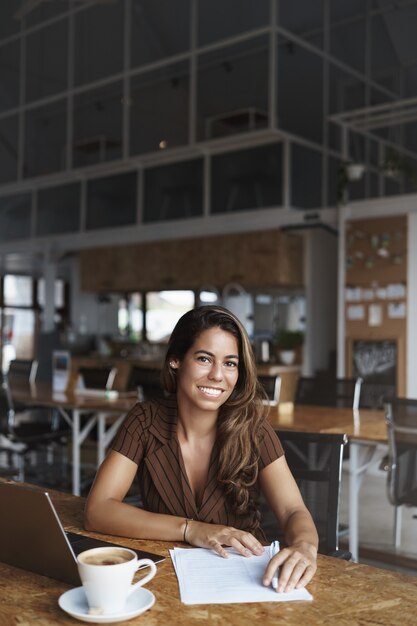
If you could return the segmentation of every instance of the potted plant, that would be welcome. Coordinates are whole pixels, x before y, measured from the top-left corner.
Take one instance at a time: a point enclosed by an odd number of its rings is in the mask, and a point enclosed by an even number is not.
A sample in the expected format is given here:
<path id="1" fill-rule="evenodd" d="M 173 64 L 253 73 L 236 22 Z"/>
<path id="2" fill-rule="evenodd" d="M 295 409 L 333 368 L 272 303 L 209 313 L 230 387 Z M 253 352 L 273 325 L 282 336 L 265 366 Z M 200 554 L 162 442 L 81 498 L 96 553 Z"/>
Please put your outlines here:
<path id="1" fill-rule="evenodd" d="M 304 341 L 304 334 L 302 331 L 286 330 L 281 330 L 277 333 L 276 342 L 278 356 L 282 364 L 286 365 L 290 365 L 295 361 L 296 349 L 302 345 Z"/>

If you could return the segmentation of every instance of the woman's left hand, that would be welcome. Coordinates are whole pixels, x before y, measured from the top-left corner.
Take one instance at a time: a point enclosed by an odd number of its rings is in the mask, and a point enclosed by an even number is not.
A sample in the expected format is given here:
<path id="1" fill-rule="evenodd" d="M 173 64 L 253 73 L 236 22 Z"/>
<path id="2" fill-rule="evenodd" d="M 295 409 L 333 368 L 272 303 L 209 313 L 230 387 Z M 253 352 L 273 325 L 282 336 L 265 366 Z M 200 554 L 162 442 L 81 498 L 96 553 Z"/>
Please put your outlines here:
<path id="1" fill-rule="evenodd" d="M 314 576 L 317 568 L 317 551 L 314 545 L 302 542 L 284 548 L 270 560 L 265 572 L 263 579 L 263 583 L 266 587 L 271 584 L 272 578 L 279 567 L 278 584 L 277 592 L 286 592 L 306 586 Z"/>

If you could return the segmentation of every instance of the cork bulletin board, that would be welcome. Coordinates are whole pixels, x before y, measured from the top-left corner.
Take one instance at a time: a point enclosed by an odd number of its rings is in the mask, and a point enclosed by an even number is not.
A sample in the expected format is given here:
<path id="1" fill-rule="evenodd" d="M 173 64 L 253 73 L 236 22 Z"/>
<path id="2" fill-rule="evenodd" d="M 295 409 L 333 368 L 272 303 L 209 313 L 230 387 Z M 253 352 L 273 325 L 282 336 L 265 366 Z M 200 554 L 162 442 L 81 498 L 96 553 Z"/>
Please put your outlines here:
<path id="1" fill-rule="evenodd" d="M 367 371 L 368 381 L 380 377 L 384 371 L 385 381 L 399 396 L 405 394 L 406 333 L 407 305 L 407 216 L 397 216 L 349 221 L 346 226 L 345 291 L 346 365 L 347 376 L 353 376 L 359 373 L 359 369 L 374 366 L 376 371 Z M 388 364 L 388 355 L 392 362 Z"/>

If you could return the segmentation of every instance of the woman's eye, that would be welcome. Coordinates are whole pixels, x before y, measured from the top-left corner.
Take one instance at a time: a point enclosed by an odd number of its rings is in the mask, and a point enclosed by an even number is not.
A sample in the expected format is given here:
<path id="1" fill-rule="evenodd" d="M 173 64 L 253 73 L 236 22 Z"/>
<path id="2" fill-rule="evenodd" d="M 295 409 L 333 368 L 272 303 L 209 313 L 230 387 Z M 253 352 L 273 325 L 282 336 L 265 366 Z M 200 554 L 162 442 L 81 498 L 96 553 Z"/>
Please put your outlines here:
<path id="1" fill-rule="evenodd" d="M 209 362 L 209 358 L 205 356 L 200 356 L 196 359 L 199 361 L 205 363 Z"/>
<path id="2" fill-rule="evenodd" d="M 236 362 L 232 361 L 228 361 L 227 363 L 226 361 L 226 366 L 229 367 L 233 368 L 237 367 L 238 364 Z"/>

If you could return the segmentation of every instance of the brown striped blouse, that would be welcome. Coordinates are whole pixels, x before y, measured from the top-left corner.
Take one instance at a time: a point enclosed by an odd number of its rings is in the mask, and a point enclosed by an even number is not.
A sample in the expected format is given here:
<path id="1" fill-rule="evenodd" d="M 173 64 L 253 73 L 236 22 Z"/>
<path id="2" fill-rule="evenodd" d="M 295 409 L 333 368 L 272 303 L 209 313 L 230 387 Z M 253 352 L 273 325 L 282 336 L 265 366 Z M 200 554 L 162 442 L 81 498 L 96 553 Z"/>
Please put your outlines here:
<path id="1" fill-rule="evenodd" d="M 227 505 L 222 488 L 217 483 L 218 449 L 214 446 L 211 457 L 207 481 L 200 506 L 197 507 L 187 476 L 179 444 L 176 436 L 177 410 L 176 398 L 166 400 L 150 401 L 137 404 L 132 408 L 119 430 L 112 444 L 112 449 L 126 456 L 138 465 L 138 479 L 144 508 L 149 511 L 194 519 L 206 522 L 232 526 L 240 529 L 249 530 L 261 540 L 265 539 L 256 520 L 256 513 L 252 511 L 243 516 L 237 516 Z M 265 422 L 262 427 L 259 471 L 283 454 L 283 450 L 278 438 L 271 426 Z"/>

